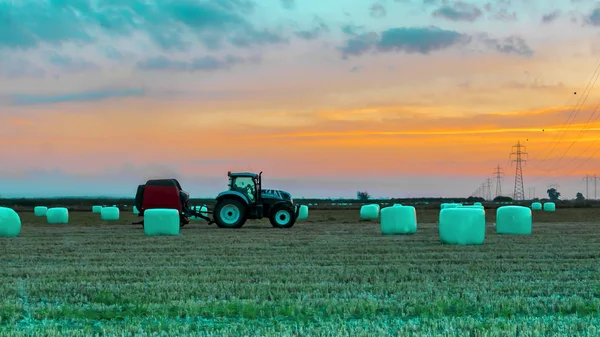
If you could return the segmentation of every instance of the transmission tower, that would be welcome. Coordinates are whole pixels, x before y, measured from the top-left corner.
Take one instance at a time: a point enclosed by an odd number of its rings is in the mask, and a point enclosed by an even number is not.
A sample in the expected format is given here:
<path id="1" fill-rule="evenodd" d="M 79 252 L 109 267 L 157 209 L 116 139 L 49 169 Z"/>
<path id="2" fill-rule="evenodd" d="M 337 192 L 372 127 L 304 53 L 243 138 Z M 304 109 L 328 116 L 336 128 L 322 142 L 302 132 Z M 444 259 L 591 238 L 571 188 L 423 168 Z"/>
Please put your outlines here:
<path id="1" fill-rule="evenodd" d="M 502 192 L 501 187 L 501 182 L 504 176 L 504 173 L 502 168 L 498 165 L 494 170 L 494 174 L 496 179 L 496 197 L 499 196 L 501 196 Z"/>
<path id="2" fill-rule="evenodd" d="M 512 147 L 512 151 L 510 155 L 511 159 L 511 165 L 514 161 L 516 163 L 515 180 L 513 199 L 516 200 L 524 200 L 524 184 L 523 179 L 522 164 L 528 161 L 523 157 L 527 157 L 527 152 L 525 152 L 525 146 L 520 144 L 520 140 L 518 143 Z"/>
<path id="3" fill-rule="evenodd" d="M 492 180 L 489 178 L 487 178 L 485 182 L 486 190 L 486 200 L 492 200 L 491 193 Z"/>

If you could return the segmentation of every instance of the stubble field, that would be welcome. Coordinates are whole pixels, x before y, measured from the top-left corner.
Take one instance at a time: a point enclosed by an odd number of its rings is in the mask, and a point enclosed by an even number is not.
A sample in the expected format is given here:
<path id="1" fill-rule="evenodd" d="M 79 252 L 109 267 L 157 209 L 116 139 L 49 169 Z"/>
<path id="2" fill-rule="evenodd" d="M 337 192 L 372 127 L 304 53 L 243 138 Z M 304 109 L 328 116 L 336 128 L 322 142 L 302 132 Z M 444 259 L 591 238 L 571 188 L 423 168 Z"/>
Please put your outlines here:
<path id="1" fill-rule="evenodd" d="M 436 225 L 437 211 L 418 211 L 419 227 L 417 234 L 409 236 L 381 236 L 378 222 L 358 221 L 358 211 L 311 211 L 310 221 L 300 222 L 290 230 L 272 229 L 267 220 L 249 222 L 240 230 L 219 229 L 204 222 L 195 222 L 183 228 L 180 237 L 145 237 L 140 226 L 128 225 L 139 218 L 124 212 L 119 222 L 101 222 L 97 214 L 71 212 L 69 225 L 49 225 L 31 213 L 21 213 L 24 228 L 17 239 L 0 239 L 0 336 L 367 336 L 599 336 L 600 330 L 600 209 L 560 209 L 555 213 L 535 213 L 533 236 L 499 236 L 494 231 L 494 210 L 488 210 L 488 224 L 485 243 L 481 246 L 449 246 L 440 244 Z"/>

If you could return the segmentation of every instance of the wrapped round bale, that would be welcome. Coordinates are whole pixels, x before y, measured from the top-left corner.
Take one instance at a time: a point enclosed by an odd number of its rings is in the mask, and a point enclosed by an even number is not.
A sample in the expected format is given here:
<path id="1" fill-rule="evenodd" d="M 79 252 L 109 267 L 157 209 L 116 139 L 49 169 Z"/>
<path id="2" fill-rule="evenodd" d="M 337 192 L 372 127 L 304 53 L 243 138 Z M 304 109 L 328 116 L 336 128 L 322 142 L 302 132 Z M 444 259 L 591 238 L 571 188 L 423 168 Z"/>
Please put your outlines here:
<path id="1" fill-rule="evenodd" d="M 502 206 L 497 209 L 496 216 L 496 234 L 505 234 L 528 235 L 532 233 L 532 211 L 529 207 L 521 206 Z"/>
<path id="2" fill-rule="evenodd" d="M 401 207 L 404 205 L 397 203 L 399 204 L 393 204 L 393 207 Z"/>
<path id="3" fill-rule="evenodd" d="M 554 212 L 556 210 L 556 206 L 554 202 L 545 202 L 543 206 L 543 210 L 547 212 Z"/>
<path id="4" fill-rule="evenodd" d="M 360 218 L 363 219 L 377 219 L 379 218 L 379 214 L 380 208 L 379 204 L 371 204 L 367 205 L 363 205 L 360 210 Z"/>
<path id="5" fill-rule="evenodd" d="M 440 239 L 442 243 L 458 245 L 479 245 L 483 244 L 485 237 L 485 213 L 484 209 L 474 208 L 458 207 L 444 209 L 440 211 L 439 220 L 439 231 Z"/>
<path id="6" fill-rule="evenodd" d="M 135 205 L 133 208 L 133 213 L 136 215 L 140 214 L 139 213 L 139 211 Z"/>
<path id="7" fill-rule="evenodd" d="M 46 216 L 46 211 L 47 213 L 48 208 L 44 206 L 38 206 L 34 207 L 34 216 L 38 217 L 45 216 Z"/>
<path id="8" fill-rule="evenodd" d="M 476 202 L 472 205 L 482 206 L 482 203 L 480 202 Z"/>
<path id="9" fill-rule="evenodd" d="M 441 209 L 454 208 L 462 207 L 462 204 L 452 203 L 444 203 L 442 204 L 441 205 Z"/>
<path id="10" fill-rule="evenodd" d="M 22 227 L 20 218 L 16 211 L 10 208 L 0 207 L 0 237 L 4 237 L 8 238 L 13 237 L 17 237 L 20 233 Z"/>
<path id="11" fill-rule="evenodd" d="M 92 212 L 95 213 L 101 213 L 101 210 L 103 207 L 99 205 L 94 205 L 92 208 Z"/>
<path id="12" fill-rule="evenodd" d="M 467 208 L 482 209 L 484 209 L 484 206 L 480 205 L 475 205 L 476 204 L 472 205 L 467 205 L 461 206 L 459 207 Z"/>
<path id="13" fill-rule="evenodd" d="M 298 216 L 297 220 L 305 220 L 308 218 L 309 210 L 308 206 L 306 205 L 301 205 L 300 207 Z"/>
<path id="14" fill-rule="evenodd" d="M 386 235 L 407 234 L 414 234 L 417 230 L 417 220 L 416 209 L 412 206 L 393 206 L 381 209 L 381 217 L 380 221 L 382 234 Z"/>
<path id="15" fill-rule="evenodd" d="M 68 209 L 63 207 L 58 207 L 56 208 L 49 208 L 46 215 L 48 224 L 67 224 L 68 222 L 69 216 Z"/>
<path id="16" fill-rule="evenodd" d="M 174 209 L 149 209 L 144 212 L 144 234 L 147 236 L 177 236 L 180 232 L 180 215 L 178 210 Z"/>
<path id="17" fill-rule="evenodd" d="M 106 221 L 114 221 L 119 220 L 120 216 L 120 211 L 118 207 L 108 207 L 102 208 L 101 213 L 101 220 Z"/>
<path id="18" fill-rule="evenodd" d="M 532 202 L 531 209 L 534 210 L 542 210 L 542 204 L 539 202 L 534 202 L 533 204 Z"/>

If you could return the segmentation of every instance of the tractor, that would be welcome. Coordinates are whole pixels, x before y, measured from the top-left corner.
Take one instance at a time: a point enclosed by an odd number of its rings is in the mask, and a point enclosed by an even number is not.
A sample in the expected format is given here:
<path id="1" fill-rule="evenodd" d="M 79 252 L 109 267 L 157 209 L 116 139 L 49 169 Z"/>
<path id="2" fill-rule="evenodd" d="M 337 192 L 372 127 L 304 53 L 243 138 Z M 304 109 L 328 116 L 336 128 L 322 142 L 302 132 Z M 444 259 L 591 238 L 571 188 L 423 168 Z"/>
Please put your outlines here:
<path id="1" fill-rule="evenodd" d="M 180 223 L 182 227 L 190 222 L 190 217 L 194 216 L 207 220 L 209 224 L 215 223 L 219 228 L 241 228 L 248 219 L 261 219 L 265 216 L 269 218 L 271 225 L 276 228 L 291 228 L 295 223 L 299 213 L 300 205 L 294 203 L 290 193 L 281 190 L 267 189 L 262 189 L 262 171 L 258 174 L 249 172 L 228 172 L 229 184 L 229 189 L 218 194 L 213 211 L 201 212 L 192 208 L 189 204 L 189 193 L 182 190 L 179 182 L 175 179 L 150 180 L 144 185 L 139 185 L 136 197 L 136 206 L 139 211 L 139 216 L 143 216 L 145 210 L 153 208 L 172 208 L 180 211 Z M 213 214 L 213 218 L 208 217 L 201 213 Z M 143 224 L 142 220 L 136 224 Z"/>

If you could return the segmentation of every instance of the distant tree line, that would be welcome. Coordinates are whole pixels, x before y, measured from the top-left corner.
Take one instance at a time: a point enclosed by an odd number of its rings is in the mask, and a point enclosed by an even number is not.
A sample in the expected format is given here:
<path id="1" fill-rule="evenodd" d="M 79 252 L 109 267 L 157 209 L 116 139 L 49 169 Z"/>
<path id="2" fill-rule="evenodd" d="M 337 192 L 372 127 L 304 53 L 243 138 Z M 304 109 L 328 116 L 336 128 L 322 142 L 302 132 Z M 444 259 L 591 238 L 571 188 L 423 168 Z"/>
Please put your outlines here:
<path id="1" fill-rule="evenodd" d="M 390 204 L 397 203 L 411 205 L 421 209 L 439 209 L 440 203 L 464 203 L 471 204 L 475 202 L 480 202 L 489 208 L 494 208 L 506 202 L 511 202 L 516 205 L 523 205 L 528 206 L 535 201 L 555 201 L 558 208 L 600 207 L 600 202 L 595 200 L 586 200 L 580 192 L 574 200 L 564 200 L 547 198 L 519 201 L 515 201 L 509 196 L 498 196 L 492 201 L 487 201 L 480 197 L 446 198 L 437 197 L 423 198 L 407 198 L 373 199 L 367 192 L 363 193 L 355 199 L 329 198 L 294 198 L 295 203 L 310 205 L 314 209 L 335 209 L 358 208 L 367 203 Z M 108 206 L 117 205 L 123 210 L 133 209 L 134 198 L 117 198 L 101 197 L 95 198 L 63 197 L 61 198 L 0 198 L 0 206 L 26 210 L 32 209 L 36 206 L 59 207 L 65 207 L 77 211 L 89 211 L 93 205 L 104 205 Z M 194 198 L 189 201 L 193 205 L 205 205 L 212 207 L 216 201 L 211 198 Z M 552 195 L 555 198 L 561 194 L 557 193 Z"/>

